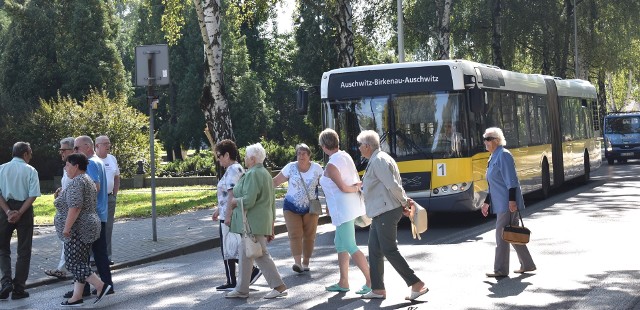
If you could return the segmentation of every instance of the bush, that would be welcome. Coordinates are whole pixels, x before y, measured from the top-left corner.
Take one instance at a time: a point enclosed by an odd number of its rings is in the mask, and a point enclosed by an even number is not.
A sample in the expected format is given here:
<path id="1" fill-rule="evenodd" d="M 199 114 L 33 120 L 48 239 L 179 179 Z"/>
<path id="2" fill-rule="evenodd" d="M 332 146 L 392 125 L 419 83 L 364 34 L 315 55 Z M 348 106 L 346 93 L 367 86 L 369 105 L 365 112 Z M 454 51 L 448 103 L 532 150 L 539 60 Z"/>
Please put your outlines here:
<path id="1" fill-rule="evenodd" d="M 178 160 L 168 163 L 161 168 L 158 176 L 163 177 L 172 177 L 195 176 L 211 176 L 215 175 L 215 165 L 212 152 L 208 150 L 204 150 L 197 153 L 182 160 Z"/>
<path id="2" fill-rule="evenodd" d="M 271 168 L 275 169 L 279 169 L 283 167 L 288 163 L 296 160 L 295 146 L 288 146 L 282 145 L 275 141 L 266 140 L 263 136 L 260 142 L 265 149 L 266 153 L 265 166 Z M 244 159 L 246 153 L 245 151 L 246 147 L 244 147 L 239 150 L 241 158 Z"/>

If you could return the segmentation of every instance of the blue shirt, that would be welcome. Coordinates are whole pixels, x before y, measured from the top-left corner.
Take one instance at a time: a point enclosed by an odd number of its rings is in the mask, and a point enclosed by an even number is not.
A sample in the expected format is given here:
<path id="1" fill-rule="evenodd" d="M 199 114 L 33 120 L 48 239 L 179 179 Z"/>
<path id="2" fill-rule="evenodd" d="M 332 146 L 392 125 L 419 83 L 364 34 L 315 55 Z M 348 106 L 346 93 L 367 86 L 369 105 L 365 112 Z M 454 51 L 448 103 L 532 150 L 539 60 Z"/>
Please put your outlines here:
<path id="1" fill-rule="evenodd" d="M 22 158 L 15 157 L 10 161 L 0 166 L 0 195 L 6 200 L 12 199 L 19 201 L 23 201 L 31 197 L 37 197 L 41 196 L 38 175 L 37 171 L 31 166 L 26 163 Z"/>
<path id="2" fill-rule="evenodd" d="M 108 206 L 108 198 L 107 185 L 106 174 L 103 161 L 95 154 L 89 159 L 89 164 L 86 172 L 95 183 L 100 185 L 100 189 L 97 193 L 97 205 L 96 209 L 101 222 L 107 222 Z"/>
<path id="3" fill-rule="evenodd" d="M 516 202 L 519 210 L 524 209 L 524 202 L 521 191 L 520 186 L 515 167 L 515 163 L 512 154 L 501 146 L 499 146 L 490 157 L 487 169 L 487 180 L 489 184 L 490 203 L 492 212 L 496 214 L 509 212 L 508 206 L 509 204 L 509 188 L 516 188 Z"/>

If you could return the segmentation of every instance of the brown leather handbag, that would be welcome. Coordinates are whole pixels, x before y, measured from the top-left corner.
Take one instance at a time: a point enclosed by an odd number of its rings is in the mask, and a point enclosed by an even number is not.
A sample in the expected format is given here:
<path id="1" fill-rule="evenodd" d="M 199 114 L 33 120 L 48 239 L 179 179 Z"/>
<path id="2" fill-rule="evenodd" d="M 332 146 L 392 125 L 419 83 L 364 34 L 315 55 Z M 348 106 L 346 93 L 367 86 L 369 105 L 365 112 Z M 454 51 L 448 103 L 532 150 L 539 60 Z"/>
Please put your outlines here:
<path id="1" fill-rule="evenodd" d="M 531 232 L 528 228 L 524 227 L 523 221 L 520 213 L 518 210 L 518 215 L 522 226 L 508 225 L 505 226 L 502 235 L 503 240 L 512 244 L 524 245 L 528 243 L 530 239 Z"/>

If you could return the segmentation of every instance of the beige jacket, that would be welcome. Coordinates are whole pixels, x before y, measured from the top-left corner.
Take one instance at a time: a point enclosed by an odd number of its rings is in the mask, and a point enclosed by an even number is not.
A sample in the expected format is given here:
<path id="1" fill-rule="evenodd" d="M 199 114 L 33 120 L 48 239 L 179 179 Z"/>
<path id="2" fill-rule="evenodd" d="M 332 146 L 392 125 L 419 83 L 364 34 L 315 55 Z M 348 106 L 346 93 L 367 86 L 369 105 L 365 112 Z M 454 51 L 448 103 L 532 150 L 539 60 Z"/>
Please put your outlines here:
<path id="1" fill-rule="evenodd" d="M 367 216 L 372 218 L 393 209 L 407 205 L 407 196 L 402 186 L 402 182 L 397 164 L 391 156 L 379 150 L 374 151 L 370 159 L 362 181 L 363 191 Z"/>

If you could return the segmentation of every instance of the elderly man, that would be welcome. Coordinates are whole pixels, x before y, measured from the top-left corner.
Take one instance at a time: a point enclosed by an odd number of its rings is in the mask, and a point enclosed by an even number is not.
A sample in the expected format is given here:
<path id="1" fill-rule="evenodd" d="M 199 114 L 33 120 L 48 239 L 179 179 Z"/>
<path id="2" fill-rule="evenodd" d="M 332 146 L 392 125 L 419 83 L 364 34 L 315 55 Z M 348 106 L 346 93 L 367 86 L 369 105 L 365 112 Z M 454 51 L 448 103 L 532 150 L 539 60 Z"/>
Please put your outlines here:
<path id="1" fill-rule="evenodd" d="M 112 236 L 114 221 L 117 195 L 120 185 L 120 172 L 117 160 L 110 152 L 111 143 L 109 137 L 105 135 L 103 135 L 96 138 L 96 154 L 104 163 L 107 180 L 108 204 L 108 210 L 106 226 L 106 232 L 107 251 L 110 265 L 113 264 L 112 257 Z"/>
<path id="2" fill-rule="evenodd" d="M 74 149 L 73 148 L 75 139 L 72 137 L 68 137 L 63 139 L 59 142 L 60 144 L 59 153 L 63 162 L 66 162 L 68 156 L 74 153 Z M 56 269 L 49 270 L 45 270 L 45 274 L 49 276 L 56 277 L 60 279 L 66 279 L 66 271 L 64 270 L 65 264 L 64 248 L 62 246 L 62 251 L 59 263 Z M 61 181 L 61 187 L 57 189 L 54 193 L 54 197 L 57 197 L 61 191 L 65 189 L 70 181 L 68 177 L 65 169 L 63 169 L 63 175 Z M 64 244 L 63 242 L 60 243 Z"/>
<path id="3" fill-rule="evenodd" d="M 378 134 L 371 130 L 365 130 L 358 135 L 357 139 L 362 156 L 368 159 L 368 164 L 362 180 L 362 189 L 365 202 L 366 213 L 372 220 L 369 232 L 369 239 L 368 243 L 371 285 L 372 291 L 361 296 L 366 299 L 386 298 L 386 289 L 383 281 L 384 271 L 384 257 L 388 260 L 392 267 L 400 274 L 407 286 L 411 287 L 410 294 L 404 299 L 413 300 L 428 292 L 428 288 L 415 274 L 399 251 L 396 241 L 398 224 L 403 214 L 408 214 L 408 208 L 413 202 L 406 194 L 402 186 L 402 182 L 397 164 L 392 157 L 380 149 L 380 139 Z"/>
<path id="4" fill-rule="evenodd" d="M 108 209 L 107 204 L 108 197 L 106 176 L 104 164 L 100 158 L 95 153 L 93 140 L 88 136 L 80 136 L 75 139 L 74 144 L 74 152 L 85 154 L 89 159 L 89 164 L 87 168 L 87 173 L 95 183 L 98 192 L 97 199 L 97 212 L 101 222 L 101 231 L 99 239 L 92 244 L 92 251 L 95 261 L 97 270 L 101 279 L 105 284 L 109 284 L 111 288 L 106 294 L 114 294 L 113 285 L 107 252 L 106 238 L 105 229 L 107 218 Z M 83 296 L 89 296 L 89 284 L 86 284 Z M 70 299 L 73 295 L 73 291 L 69 291 L 63 296 Z M 94 289 L 94 294 L 98 293 Z"/>
<path id="5" fill-rule="evenodd" d="M 0 268 L 2 275 L 1 279 L 0 300 L 7 299 L 13 290 L 11 298 L 15 300 L 29 297 L 29 293 L 25 289 L 26 282 L 29 273 L 32 245 L 34 217 L 32 205 L 36 198 L 41 196 L 37 171 L 28 164 L 32 157 L 32 151 L 28 142 L 16 142 L 13 147 L 12 153 L 13 157 L 11 161 L 0 166 L 0 206 L 3 212 L 0 213 Z M 17 231 L 18 242 L 15 278 L 12 279 L 11 256 L 10 245 L 11 237 L 14 231 Z"/>

